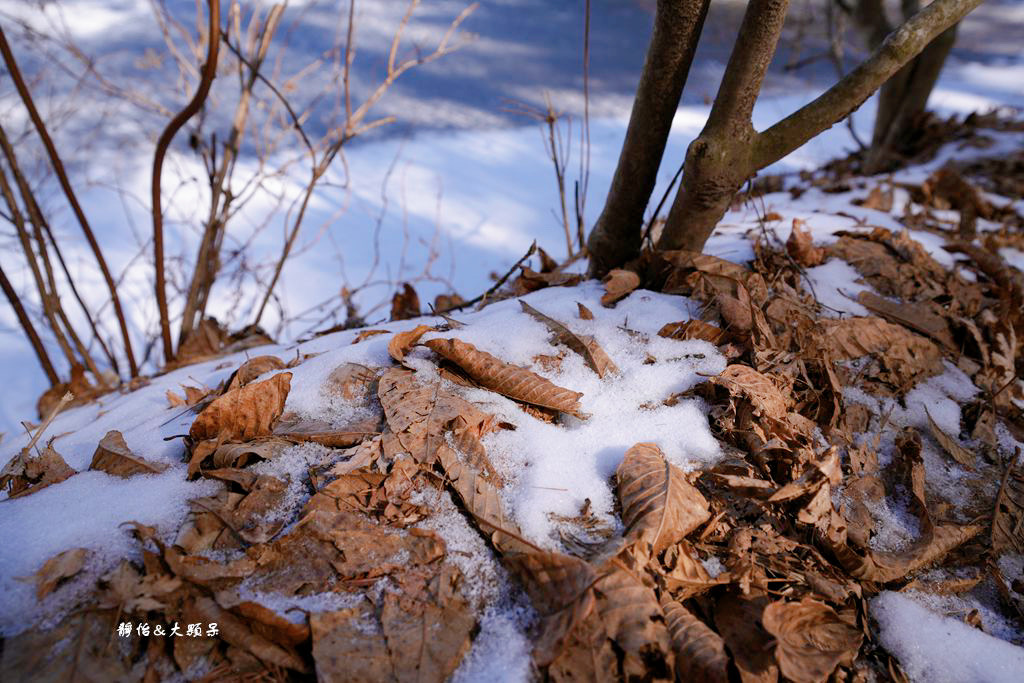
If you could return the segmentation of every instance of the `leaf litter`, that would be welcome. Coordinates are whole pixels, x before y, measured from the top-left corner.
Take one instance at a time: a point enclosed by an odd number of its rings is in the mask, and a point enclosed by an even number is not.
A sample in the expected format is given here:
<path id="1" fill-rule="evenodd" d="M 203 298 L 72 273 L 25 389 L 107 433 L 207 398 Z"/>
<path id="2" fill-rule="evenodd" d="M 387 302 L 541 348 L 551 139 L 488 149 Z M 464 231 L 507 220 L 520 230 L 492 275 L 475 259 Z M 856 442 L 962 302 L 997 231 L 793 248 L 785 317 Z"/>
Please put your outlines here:
<path id="1" fill-rule="evenodd" d="M 4 561 L 3 678 L 66 678 L 70 669 L 98 678 L 252 678 L 342 680 L 872 680 L 926 676 L 932 669 L 907 647 L 907 614 L 936 633 L 952 621 L 977 646 L 1012 661 L 1024 639 L 1021 466 L 1021 315 L 1018 279 L 991 251 L 963 243 L 963 225 L 942 227 L 930 211 L 957 209 L 979 230 L 1000 216 L 963 174 L 933 174 L 913 193 L 906 231 L 858 226 L 823 238 L 814 218 L 793 216 L 788 240 L 763 232 L 747 265 L 688 251 L 646 255 L 599 285 L 542 263 L 539 273 L 528 267 L 486 306 L 461 315 L 327 334 L 293 348 L 223 362 L 230 340 L 215 329 L 193 343 L 195 364 L 138 389 L 156 409 L 133 415 L 124 404 L 88 421 L 88 405 L 56 420 L 46 447 L 15 452 L 2 472 L 11 511 L 5 537 L 22 538 L 14 524 L 45 515 L 57 496 L 92 490 L 125 491 L 173 504 L 147 516 L 140 501 L 121 500 L 108 532 L 30 545 L 28 557 Z M 804 271 L 840 259 L 873 290 L 860 296 L 864 316 L 836 317 L 817 302 Z M 116 621 L 218 623 L 218 635 L 196 639 L 117 639 Z M 902 210 L 891 185 L 862 188 L 859 210 L 886 213 Z M 966 258 L 955 270 L 921 233 L 928 224 Z M 393 300 L 392 320 L 415 318 L 421 304 L 408 285 Z M 806 179 L 814 193 L 843 172 L 837 167 Z M 41 671 L 27 652 L 51 655 Z"/>

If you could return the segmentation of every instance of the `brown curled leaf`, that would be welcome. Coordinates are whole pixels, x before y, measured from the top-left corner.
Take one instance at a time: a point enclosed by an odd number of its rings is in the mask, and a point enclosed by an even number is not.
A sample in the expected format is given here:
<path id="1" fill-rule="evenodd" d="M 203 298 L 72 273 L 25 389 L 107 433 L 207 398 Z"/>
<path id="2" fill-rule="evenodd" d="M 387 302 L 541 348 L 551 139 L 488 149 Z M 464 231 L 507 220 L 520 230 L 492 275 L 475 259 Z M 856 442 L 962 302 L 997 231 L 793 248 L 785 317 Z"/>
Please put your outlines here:
<path id="1" fill-rule="evenodd" d="M 432 329 L 429 325 L 419 325 L 412 329 L 394 334 L 388 344 L 388 354 L 399 364 L 406 365 L 405 360 L 405 356 L 417 343 L 424 334 Z"/>
<path id="2" fill-rule="evenodd" d="M 88 550 L 84 548 L 74 548 L 60 553 L 52 557 L 43 564 L 41 568 L 30 577 L 18 579 L 33 581 L 36 585 L 36 599 L 41 600 L 57 588 L 59 584 L 79 573 L 85 565 L 85 561 L 89 554 Z"/>
<path id="3" fill-rule="evenodd" d="M 281 414 L 290 389 L 291 373 L 287 372 L 275 375 L 271 378 L 229 391 L 216 399 L 201 412 L 192 425 L 189 436 L 194 440 L 219 439 L 226 441 L 243 441 L 271 434 L 273 425 Z"/>
<path id="4" fill-rule="evenodd" d="M 593 337 L 584 335 L 578 335 L 558 321 L 542 313 L 524 301 L 519 300 L 524 311 L 546 326 L 553 335 L 552 341 L 565 345 L 582 357 L 601 379 L 607 374 L 619 374 L 619 369 Z"/>
<path id="5" fill-rule="evenodd" d="M 247 385 L 262 375 L 273 371 L 286 369 L 285 363 L 276 356 L 264 355 L 248 359 L 233 373 L 224 392 Z"/>
<path id="6" fill-rule="evenodd" d="M 513 365 L 458 339 L 429 339 L 424 345 L 458 366 L 480 385 L 514 400 L 540 407 L 552 409 L 575 416 L 581 419 L 587 419 L 580 409 L 579 400 L 583 395 L 558 386 L 525 368 Z"/>
<path id="7" fill-rule="evenodd" d="M 602 281 L 605 287 L 605 293 L 600 300 L 603 306 L 610 307 L 627 296 L 640 285 L 640 278 L 636 273 L 628 270 L 620 269 L 613 269 L 605 277 Z"/>
<path id="8" fill-rule="evenodd" d="M 1024 554 L 1024 466 L 1012 465 L 1005 474 L 997 497 L 992 529 L 992 549 L 999 554 L 1007 550 Z"/>
<path id="9" fill-rule="evenodd" d="M 102 471 L 111 475 L 126 478 L 139 474 L 153 474 L 162 472 L 167 469 L 168 465 L 164 463 L 155 463 L 135 455 L 127 446 L 122 434 L 118 431 L 112 429 L 100 440 L 88 469 Z"/>
<path id="10" fill-rule="evenodd" d="M 703 681 L 709 683 L 728 683 L 728 658 L 725 652 L 723 639 L 678 602 L 668 599 L 663 594 L 661 604 L 675 655 L 676 677 L 677 681 Z"/>
<path id="11" fill-rule="evenodd" d="M 776 638 L 775 658 L 783 675 L 796 683 L 818 683 L 827 679 L 840 663 L 851 666 L 860 646 L 863 637 L 860 629 L 844 620 L 830 606 L 809 598 L 790 602 L 782 600 L 771 603 L 763 610 L 762 621 L 765 630 Z"/>
<path id="12" fill-rule="evenodd" d="M 825 252 L 823 248 L 813 246 L 810 232 L 803 229 L 806 221 L 794 218 L 792 224 L 792 231 L 786 243 L 786 251 L 800 266 L 811 267 L 819 265 L 825 260 Z"/>

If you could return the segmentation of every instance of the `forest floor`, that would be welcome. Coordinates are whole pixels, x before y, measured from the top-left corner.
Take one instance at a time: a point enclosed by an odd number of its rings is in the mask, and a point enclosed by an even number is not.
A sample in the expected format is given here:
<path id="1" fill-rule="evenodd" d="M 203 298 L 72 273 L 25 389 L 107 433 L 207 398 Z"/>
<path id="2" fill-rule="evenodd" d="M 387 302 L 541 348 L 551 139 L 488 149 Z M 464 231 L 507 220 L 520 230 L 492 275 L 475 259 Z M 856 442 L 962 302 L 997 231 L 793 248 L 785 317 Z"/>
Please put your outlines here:
<path id="1" fill-rule="evenodd" d="M 394 299 L 391 322 L 370 328 L 332 330 L 287 347 L 208 326 L 174 369 L 107 394 L 79 379 L 42 397 L 41 413 L 52 418 L 3 444 L 0 513 L 0 678 L 7 680 L 446 680 L 823 680 L 1014 681 L 1024 669 L 1024 457 L 1024 124 L 994 115 L 931 121 L 911 163 L 894 173 L 862 178 L 856 155 L 816 171 L 762 179 L 738 200 L 703 253 L 651 252 L 599 283 L 581 277 L 584 263 L 559 264 L 535 248 L 483 302 L 434 301 L 442 316 L 423 316 L 413 289 Z"/>

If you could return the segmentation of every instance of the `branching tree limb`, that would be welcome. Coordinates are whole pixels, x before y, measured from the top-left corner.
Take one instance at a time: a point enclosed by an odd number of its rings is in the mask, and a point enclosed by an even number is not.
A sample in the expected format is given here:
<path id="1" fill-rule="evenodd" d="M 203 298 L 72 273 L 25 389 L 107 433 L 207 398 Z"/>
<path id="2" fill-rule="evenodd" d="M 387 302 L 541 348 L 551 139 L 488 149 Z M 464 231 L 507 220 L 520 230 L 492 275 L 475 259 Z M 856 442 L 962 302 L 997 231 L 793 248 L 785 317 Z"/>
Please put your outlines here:
<path id="1" fill-rule="evenodd" d="M 679 100 L 684 87 L 703 26 L 710 0 L 658 0 L 654 28 L 623 145 L 605 205 L 588 239 L 591 275 L 598 276 L 639 254 L 640 238 L 644 212 L 657 180 L 657 174 Z"/>
<path id="2" fill-rule="evenodd" d="M 220 0 L 208 0 L 208 17 L 207 54 L 198 88 L 190 102 L 172 120 L 164 130 L 157 143 L 154 156 L 152 176 L 152 210 L 154 239 L 155 293 L 159 312 L 161 336 L 164 349 L 165 363 L 174 360 L 174 349 L 171 337 L 169 316 L 166 297 L 164 264 L 163 221 L 161 201 L 161 177 L 164 158 L 171 142 L 178 131 L 201 108 L 207 97 L 216 73 L 220 41 Z"/>

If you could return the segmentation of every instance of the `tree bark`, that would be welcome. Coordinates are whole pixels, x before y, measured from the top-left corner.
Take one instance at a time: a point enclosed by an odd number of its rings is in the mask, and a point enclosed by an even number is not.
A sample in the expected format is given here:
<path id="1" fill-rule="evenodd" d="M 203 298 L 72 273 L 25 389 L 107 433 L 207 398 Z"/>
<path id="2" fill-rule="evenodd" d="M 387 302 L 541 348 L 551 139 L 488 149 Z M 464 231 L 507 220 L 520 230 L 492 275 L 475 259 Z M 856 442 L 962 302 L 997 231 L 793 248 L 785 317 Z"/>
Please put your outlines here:
<path id="1" fill-rule="evenodd" d="M 901 149 L 920 117 L 925 111 L 928 100 L 946 60 L 954 45 L 959 24 L 955 24 L 937 37 L 915 58 L 882 86 L 880 92 L 871 145 L 864 163 L 864 173 L 871 174 L 879 172 L 901 155 Z"/>
<path id="2" fill-rule="evenodd" d="M 888 35 L 869 58 L 819 97 L 763 132 L 755 133 L 747 118 L 745 127 L 736 120 L 737 112 L 750 113 L 746 105 L 751 94 L 756 98 L 755 87 L 735 88 L 721 117 L 728 123 L 716 122 L 717 99 L 708 124 L 688 150 L 682 183 L 658 246 L 662 249 L 684 249 L 700 251 L 743 183 L 759 170 L 779 160 L 850 114 L 884 83 L 919 54 L 938 36 L 949 29 L 980 4 L 982 0 L 935 0 Z M 744 21 L 771 23 L 771 16 L 762 14 L 778 4 L 778 0 L 751 0 Z M 766 46 L 769 32 L 762 26 L 755 41 Z M 749 46 L 743 49 L 751 60 L 758 50 Z M 727 71 L 732 70 L 739 43 Z"/>
<path id="3" fill-rule="evenodd" d="M 710 0 L 658 0 L 653 32 L 623 145 L 604 208 L 588 239 L 591 277 L 600 277 L 613 267 L 639 255 L 644 212 L 657 180 L 657 174 L 674 117 L 703 26 Z"/>
<path id="4" fill-rule="evenodd" d="M 700 249 L 727 209 L 732 198 L 752 171 L 751 150 L 757 135 L 751 123 L 751 114 L 783 27 L 788 7 L 788 0 L 750 0 L 740 30 L 707 123 L 701 133 L 688 147 L 682 181 L 658 244 L 659 249 Z"/>

